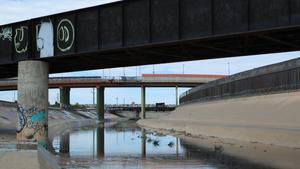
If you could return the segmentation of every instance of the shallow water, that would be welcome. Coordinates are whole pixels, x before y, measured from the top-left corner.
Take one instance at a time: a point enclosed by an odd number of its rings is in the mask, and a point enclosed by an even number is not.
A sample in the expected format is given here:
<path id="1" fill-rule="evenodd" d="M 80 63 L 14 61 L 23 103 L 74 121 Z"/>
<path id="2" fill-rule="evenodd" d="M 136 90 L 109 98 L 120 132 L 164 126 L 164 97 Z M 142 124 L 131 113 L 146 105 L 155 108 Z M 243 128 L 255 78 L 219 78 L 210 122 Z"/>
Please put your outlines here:
<path id="1" fill-rule="evenodd" d="M 251 164 L 224 157 L 221 151 L 217 150 L 210 152 L 196 148 L 191 145 L 187 145 L 178 138 L 168 135 L 162 135 L 155 133 L 149 132 L 136 126 L 134 122 L 128 122 L 126 123 L 118 124 L 103 128 L 87 129 L 64 134 L 64 135 L 55 137 L 53 141 L 53 147 L 60 165 L 64 168 L 80 168 L 119 169 L 124 168 L 133 169 L 148 168 L 179 169 L 184 168 L 191 169 L 195 168 L 200 169 L 243 168 L 256 168 L 258 167 Z"/>

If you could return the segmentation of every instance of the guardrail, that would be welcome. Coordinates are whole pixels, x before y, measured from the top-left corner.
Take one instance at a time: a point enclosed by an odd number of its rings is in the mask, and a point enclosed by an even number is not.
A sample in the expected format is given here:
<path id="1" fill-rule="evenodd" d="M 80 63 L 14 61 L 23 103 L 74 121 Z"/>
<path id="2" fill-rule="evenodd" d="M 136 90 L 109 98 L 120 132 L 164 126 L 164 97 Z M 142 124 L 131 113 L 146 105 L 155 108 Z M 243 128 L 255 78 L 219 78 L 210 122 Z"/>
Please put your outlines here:
<path id="1" fill-rule="evenodd" d="M 68 79 L 93 79 L 110 80 L 114 80 L 131 81 L 141 81 L 142 79 L 142 77 L 140 76 L 88 76 L 90 77 L 82 76 L 76 76 L 78 77 L 74 76 L 76 77 L 52 77 L 48 78 L 51 80 L 52 79 L 65 79 L 63 80 Z"/>

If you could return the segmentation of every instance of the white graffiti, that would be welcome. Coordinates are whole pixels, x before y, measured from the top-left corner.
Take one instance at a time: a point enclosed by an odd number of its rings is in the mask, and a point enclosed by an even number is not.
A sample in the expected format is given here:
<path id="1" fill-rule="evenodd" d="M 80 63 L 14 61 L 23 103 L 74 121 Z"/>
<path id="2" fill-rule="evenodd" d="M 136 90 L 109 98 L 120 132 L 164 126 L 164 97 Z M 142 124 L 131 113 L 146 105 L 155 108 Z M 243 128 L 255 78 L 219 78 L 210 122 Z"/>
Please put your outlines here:
<path id="1" fill-rule="evenodd" d="M 6 40 L 12 41 L 12 28 L 10 27 L 5 27 L 7 28 L 2 28 L 0 34 L 0 39 L 4 40 L 8 39 Z"/>
<path id="2" fill-rule="evenodd" d="M 54 34 L 53 25 L 50 19 L 47 20 L 43 20 L 40 24 L 36 25 L 36 37 L 37 51 L 39 52 L 40 58 L 49 57 L 54 55 L 54 50 L 53 41 Z"/>
<path id="3" fill-rule="evenodd" d="M 16 28 L 15 33 L 14 39 L 15 51 L 18 53 L 23 53 L 27 51 L 28 43 L 28 27 L 26 26 L 22 26 L 18 28 Z"/>
<path id="4" fill-rule="evenodd" d="M 72 48 L 75 38 L 75 30 L 73 25 L 71 21 L 67 19 L 62 19 L 59 23 L 57 27 L 57 45 L 58 49 L 62 51 L 63 52 L 70 50 Z"/>

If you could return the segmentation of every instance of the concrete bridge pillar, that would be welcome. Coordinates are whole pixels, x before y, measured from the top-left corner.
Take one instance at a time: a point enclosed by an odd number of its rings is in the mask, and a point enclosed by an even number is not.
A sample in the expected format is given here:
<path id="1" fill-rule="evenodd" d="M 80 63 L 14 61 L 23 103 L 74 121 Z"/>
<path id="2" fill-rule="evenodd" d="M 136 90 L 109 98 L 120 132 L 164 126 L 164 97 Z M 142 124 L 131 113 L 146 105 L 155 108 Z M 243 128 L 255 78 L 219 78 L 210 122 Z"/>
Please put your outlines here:
<path id="1" fill-rule="evenodd" d="M 140 117 L 141 119 L 145 119 L 146 117 L 146 113 L 145 115 L 146 111 L 146 90 L 145 86 L 142 86 L 141 89 L 141 110 Z"/>
<path id="2" fill-rule="evenodd" d="M 105 87 L 97 87 L 97 101 L 96 110 L 98 114 L 98 120 L 104 120 L 105 107 L 104 96 L 105 91 Z"/>
<path id="3" fill-rule="evenodd" d="M 67 87 L 60 87 L 60 108 L 69 108 L 70 106 L 70 91 L 71 89 Z"/>
<path id="4" fill-rule="evenodd" d="M 49 70 L 48 63 L 40 61 L 22 61 L 18 63 L 18 98 L 17 121 L 17 141 L 30 141 L 37 142 L 42 146 L 46 147 L 48 139 L 48 74 Z"/>

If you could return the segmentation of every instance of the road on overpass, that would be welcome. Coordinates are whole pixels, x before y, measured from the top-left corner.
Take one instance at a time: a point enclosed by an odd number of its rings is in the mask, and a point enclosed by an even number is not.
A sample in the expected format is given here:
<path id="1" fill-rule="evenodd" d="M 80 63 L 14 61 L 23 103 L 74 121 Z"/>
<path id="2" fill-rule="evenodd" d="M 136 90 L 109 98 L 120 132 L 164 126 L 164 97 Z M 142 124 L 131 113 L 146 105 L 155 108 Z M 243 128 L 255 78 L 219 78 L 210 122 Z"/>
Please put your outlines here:
<path id="1" fill-rule="evenodd" d="M 118 2 L 47 16 L 32 19 L 20 22 L 0 26 L 0 77 L 17 77 L 17 61 L 28 60 L 41 60 L 49 63 L 50 73 L 109 68 L 162 63 L 239 56 L 300 50 L 300 0 L 294 0 L 172 0 L 125 0 Z"/>
<path id="2" fill-rule="evenodd" d="M 195 87 L 215 80 L 226 76 L 222 75 L 211 75 L 189 74 L 145 74 L 140 77 L 124 77 L 126 76 L 120 77 L 54 77 L 49 79 L 49 88 L 82 88 L 102 86 L 109 87 L 139 87 L 143 86 L 148 87 Z M 4 79 L 0 81 L 0 91 L 9 90 L 17 90 L 17 79 Z"/>

